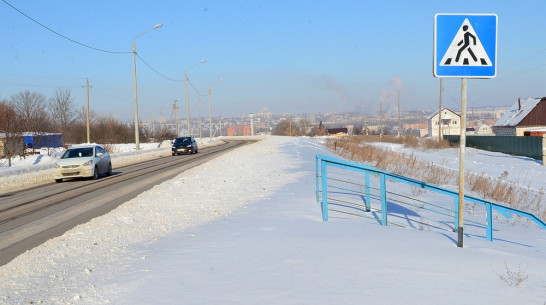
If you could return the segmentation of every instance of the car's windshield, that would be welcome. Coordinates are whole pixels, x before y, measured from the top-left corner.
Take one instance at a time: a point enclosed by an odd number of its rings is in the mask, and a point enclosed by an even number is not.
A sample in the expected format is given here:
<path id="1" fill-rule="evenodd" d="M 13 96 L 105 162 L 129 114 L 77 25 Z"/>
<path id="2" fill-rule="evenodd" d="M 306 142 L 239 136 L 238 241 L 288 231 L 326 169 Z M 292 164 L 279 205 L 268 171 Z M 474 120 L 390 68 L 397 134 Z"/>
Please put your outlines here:
<path id="1" fill-rule="evenodd" d="M 73 158 L 86 157 L 92 157 L 93 155 L 93 148 L 89 147 L 91 148 L 81 148 L 69 149 L 62 155 L 61 159 Z"/>
<path id="2" fill-rule="evenodd" d="M 188 137 L 185 137 L 181 138 L 177 138 L 174 143 L 176 144 L 185 143 L 189 143 L 187 144 L 191 143 L 191 139 Z"/>

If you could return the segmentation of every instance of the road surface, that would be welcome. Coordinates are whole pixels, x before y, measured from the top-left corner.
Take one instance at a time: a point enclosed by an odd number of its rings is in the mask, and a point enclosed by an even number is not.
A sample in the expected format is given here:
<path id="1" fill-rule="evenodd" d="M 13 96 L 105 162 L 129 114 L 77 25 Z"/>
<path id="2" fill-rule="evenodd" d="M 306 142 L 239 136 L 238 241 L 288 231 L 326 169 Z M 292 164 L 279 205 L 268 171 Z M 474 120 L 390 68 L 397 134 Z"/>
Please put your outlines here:
<path id="1" fill-rule="evenodd" d="M 231 141 L 226 144 L 200 149 L 198 154 L 163 157 L 131 165 L 113 169 L 113 175 L 109 177 L 102 177 L 97 180 L 66 180 L 62 183 L 55 183 L 52 177 L 52 183 L 28 189 L 0 195 L 0 266 L 7 263 L 20 254 L 54 237 L 59 236 L 68 230 L 91 219 L 109 212 L 121 204 L 134 198 L 139 194 L 159 184 L 176 176 L 186 170 L 208 161 L 226 152 L 249 142 L 241 141 Z"/>

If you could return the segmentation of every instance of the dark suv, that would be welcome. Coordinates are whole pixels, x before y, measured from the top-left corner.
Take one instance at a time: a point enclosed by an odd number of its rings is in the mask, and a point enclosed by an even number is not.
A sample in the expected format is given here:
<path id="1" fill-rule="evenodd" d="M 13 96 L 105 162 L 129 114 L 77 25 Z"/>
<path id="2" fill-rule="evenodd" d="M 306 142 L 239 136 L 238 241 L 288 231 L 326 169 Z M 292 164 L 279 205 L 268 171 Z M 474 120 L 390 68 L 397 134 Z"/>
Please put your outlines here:
<path id="1" fill-rule="evenodd" d="M 198 147 L 194 137 L 188 136 L 190 137 L 180 137 L 175 139 L 172 145 L 172 156 L 177 155 L 181 153 L 198 153 Z"/>

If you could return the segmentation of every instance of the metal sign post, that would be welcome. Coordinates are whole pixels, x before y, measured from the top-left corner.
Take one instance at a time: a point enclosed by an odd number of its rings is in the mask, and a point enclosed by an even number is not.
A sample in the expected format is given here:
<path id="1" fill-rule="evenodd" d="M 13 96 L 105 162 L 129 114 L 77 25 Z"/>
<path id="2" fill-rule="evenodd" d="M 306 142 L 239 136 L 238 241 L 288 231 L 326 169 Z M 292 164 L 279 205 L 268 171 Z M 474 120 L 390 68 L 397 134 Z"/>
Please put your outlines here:
<path id="1" fill-rule="evenodd" d="M 457 229 L 458 235 L 458 240 L 457 247 L 463 247 L 463 236 L 464 202 L 464 179 L 465 157 L 466 133 L 466 115 L 467 93 L 467 79 L 463 77 L 461 86 L 462 106 L 461 114 L 460 135 L 460 146 L 459 169 L 459 179 L 458 214 L 458 225 Z"/>
<path id="2" fill-rule="evenodd" d="M 464 179 L 466 132 L 467 78 L 495 78 L 497 69 L 497 40 L 498 16 L 494 14 L 436 14 L 434 23 L 433 64 L 433 76 L 440 78 L 462 78 L 461 93 L 462 97 L 461 110 L 460 140 L 459 175 L 459 191 L 457 217 L 458 247 L 463 247 L 464 192 Z M 440 105 L 439 124 L 441 124 L 441 107 Z"/>

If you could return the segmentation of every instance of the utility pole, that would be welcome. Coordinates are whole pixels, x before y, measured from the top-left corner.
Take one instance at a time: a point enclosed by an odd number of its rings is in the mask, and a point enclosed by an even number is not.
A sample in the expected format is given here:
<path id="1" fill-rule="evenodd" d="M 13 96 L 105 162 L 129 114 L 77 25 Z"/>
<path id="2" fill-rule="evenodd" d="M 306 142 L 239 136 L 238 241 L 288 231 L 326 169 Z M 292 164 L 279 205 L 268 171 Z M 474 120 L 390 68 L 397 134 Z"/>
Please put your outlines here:
<path id="1" fill-rule="evenodd" d="M 250 113 L 249 115 L 251 122 L 251 129 L 250 136 L 254 136 L 254 123 L 253 119 L 254 117 L 254 113 Z"/>
<path id="2" fill-rule="evenodd" d="M 292 121 L 290 118 L 289 125 L 289 136 L 292 136 Z"/>
<path id="3" fill-rule="evenodd" d="M 188 129 L 187 134 L 189 136 L 191 136 L 191 131 L 190 116 L 189 99 L 188 84 L 189 80 L 188 79 L 188 75 L 186 71 L 185 77 L 186 93 L 187 119 L 187 125 Z"/>
<path id="4" fill-rule="evenodd" d="M 208 94 L 209 112 L 209 135 L 211 141 L 212 139 L 212 126 L 211 109 L 211 91 L 210 86 L 208 90 Z"/>
<path id="5" fill-rule="evenodd" d="M 380 138 L 382 137 L 383 131 L 382 120 L 383 116 L 382 111 L 382 102 L 380 102 Z"/>
<path id="6" fill-rule="evenodd" d="M 202 139 L 202 125 L 201 108 L 201 103 L 200 96 L 198 96 L 198 104 L 199 120 L 199 138 Z"/>
<path id="7" fill-rule="evenodd" d="M 442 139 L 442 130 L 441 132 L 442 125 L 441 118 L 442 104 L 443 86 L 443 78 L 440 78 L 440 97 L 439 101 L 438 124 L 439 133 L 438 138 L 439 143 Z"/>
<path id="8" fill-rule="evenodd" d="M 174 100 L 173 106 L 173 110 L 175 113 L 176 136 L 177 138 L 179 135 L 179 124 L 178 111 L 177 100 Z"/>
<path id="9" fill-rule="evenodd" d="M 398 90 L 398 120 L 399 124 L 398 137 L 402 136 L 401 135 L 402 127 L 400 115 L 400 93 Z"/>
<path id="10" fill-rule="evenodd" d="M 86 129 L 87 143 L 90 143 L 90 108 L 89 89 L 90 87 L 88 77 L 86 80 L 86 85 L 81 87 L 86 87 L 87 104 L 86 117 Z"/>

